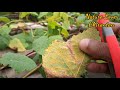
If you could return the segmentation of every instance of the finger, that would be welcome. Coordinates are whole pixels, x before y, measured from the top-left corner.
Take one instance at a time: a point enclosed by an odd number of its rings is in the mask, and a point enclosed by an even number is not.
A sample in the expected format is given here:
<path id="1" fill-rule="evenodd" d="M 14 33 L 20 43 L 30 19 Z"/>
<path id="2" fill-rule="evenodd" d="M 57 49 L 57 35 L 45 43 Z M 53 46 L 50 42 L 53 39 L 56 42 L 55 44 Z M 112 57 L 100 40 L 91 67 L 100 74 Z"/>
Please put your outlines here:
<path id="1" fill-rule="evenodd" d="M 83 39 L 83 41 L 82 39 L 80 43 L 79 46 L 80 44 L 80 49 L 89 55 L 95 58 L 103 59 L 104 60 L 111 61 L 111 58 L 107 44 L 102 42 L 90 39 Z"/>
<path id="2" fill-rule="evenodd" d="M 112 28 L 114 32 L 116 35 L 120 35 L 120 23 L 109 22 L 110 24 L 114 24 L 116 26 L 112 27 Z"/>
<path id="3" fill-rule="evenodd" d="M 87 70 L 94 73 L 109 73 L 108 65 L 107 64 L 103 64 L 93 63 L 89 63 L 87 67 Z"/>

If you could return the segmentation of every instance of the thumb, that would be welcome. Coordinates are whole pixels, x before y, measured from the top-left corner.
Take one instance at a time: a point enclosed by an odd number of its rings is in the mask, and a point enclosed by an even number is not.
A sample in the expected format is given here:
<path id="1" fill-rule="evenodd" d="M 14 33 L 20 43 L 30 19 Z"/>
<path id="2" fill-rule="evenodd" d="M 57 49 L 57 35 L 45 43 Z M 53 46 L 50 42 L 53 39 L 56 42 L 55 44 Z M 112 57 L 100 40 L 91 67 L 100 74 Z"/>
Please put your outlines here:
<path id="1" fill-rule="evenodd" d="M 86 53 L 94 58 L 97 58 L 105 60 L 109 60 L 110 62 L 111 58 L 107 44 L 102 42 L 90 39 L 83 39 L 83 41 L 82 39 L 80 43 L 79 46 L 80 44 L 80 49 Z"/>

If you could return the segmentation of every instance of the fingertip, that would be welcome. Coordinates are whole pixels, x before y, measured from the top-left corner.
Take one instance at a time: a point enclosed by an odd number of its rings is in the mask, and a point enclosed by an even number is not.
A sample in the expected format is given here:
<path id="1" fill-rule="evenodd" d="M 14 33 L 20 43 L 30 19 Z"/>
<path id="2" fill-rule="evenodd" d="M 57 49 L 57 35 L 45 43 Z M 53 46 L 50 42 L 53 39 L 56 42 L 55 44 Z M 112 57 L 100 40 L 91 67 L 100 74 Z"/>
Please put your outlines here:
<path id="1" fill-rule="evenodd" d="M 109 70 L 108 69 L 107 64 L 102 64 L 94 63 L 90 63 L 89 65 L 88 63 L 87 69 L 88 71 L 96 73 L 108 73 Z"/>
<path id="2" fill-rule="evenodd" d="M 79 42 L 80 49 L 84 51 L 88 46 L 89 45 L 90 39 L 84 39 Z"/>

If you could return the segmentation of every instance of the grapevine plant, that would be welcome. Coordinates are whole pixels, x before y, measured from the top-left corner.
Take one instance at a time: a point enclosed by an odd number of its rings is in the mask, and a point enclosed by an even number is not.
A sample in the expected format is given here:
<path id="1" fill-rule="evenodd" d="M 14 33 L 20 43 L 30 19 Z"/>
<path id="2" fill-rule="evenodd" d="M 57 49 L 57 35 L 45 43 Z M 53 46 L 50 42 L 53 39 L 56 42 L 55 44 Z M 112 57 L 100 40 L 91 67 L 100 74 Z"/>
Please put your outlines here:
<path id="1" fill-rule="evenodd" d="M 0 52 L 10 49 L 12 51 L 0 55 L 0 67 L 8 68 L 8 67 L 14 70 L 17 74 L 27 71 L 28 73 L 22 77 L 28 77 L 28 76 L 36 71 L 43 75 L 41 76 L 44 77 L 63 77 L 72 77 L 74 78 L 79 77 L 85 73 L 86 72 L 85 67 L 87 63 L 90 59 L 88 55 L 87 55 L 78 48 L 79 47 L 78 45 L 79 41 L 85 38 L 92 38 L 98 40 L 100 40 L 99 35 L 96 29 L 94 28 L 88 28 L 88 24 L 93 20 L 90 20 L 86 19 L 85 13 L 79 12 L 0 12 Z M 23 54 L 27 51 L 31 51 L 29 53 L 25 54 Z M 92 11 L 91 14 L 93 14 Z"/>

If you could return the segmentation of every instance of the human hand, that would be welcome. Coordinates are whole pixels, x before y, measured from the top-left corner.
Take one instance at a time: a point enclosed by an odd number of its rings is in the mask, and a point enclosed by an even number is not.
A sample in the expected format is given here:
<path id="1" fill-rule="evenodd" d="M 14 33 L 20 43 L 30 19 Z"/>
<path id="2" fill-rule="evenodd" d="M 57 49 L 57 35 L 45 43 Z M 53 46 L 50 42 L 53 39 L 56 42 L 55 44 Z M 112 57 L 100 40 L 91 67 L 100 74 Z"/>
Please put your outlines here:
<path id="1" fill-rule="evenodd" d="M 80 49 L 89 55 L 93 58 L 97 60 L 100 60 L 101 59 L 106 61 L 109 62 L 111 61 L 111 58 L 110 53 L 108 48 L 107 43 L 102 42 L 90 39 L 84 39 L 80 42 L 79 46 L 80 44 Z M 109 71 L 107 63 L 103 64 L 99 64 L 95 62 L 91 62 L 93 63 L 89 63 L 87 67 L 87 70 L 95 73 L 108 73 Z M 111 22 L 109 23 L 115 24 L 115 27 L 112 27 L 113 30 L 116 35 L 120 35 L 120 23 L 115 23 Z"/>

